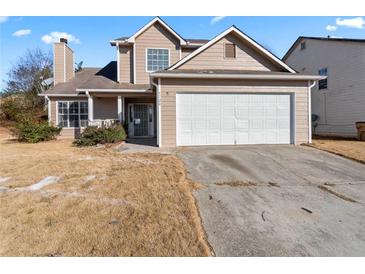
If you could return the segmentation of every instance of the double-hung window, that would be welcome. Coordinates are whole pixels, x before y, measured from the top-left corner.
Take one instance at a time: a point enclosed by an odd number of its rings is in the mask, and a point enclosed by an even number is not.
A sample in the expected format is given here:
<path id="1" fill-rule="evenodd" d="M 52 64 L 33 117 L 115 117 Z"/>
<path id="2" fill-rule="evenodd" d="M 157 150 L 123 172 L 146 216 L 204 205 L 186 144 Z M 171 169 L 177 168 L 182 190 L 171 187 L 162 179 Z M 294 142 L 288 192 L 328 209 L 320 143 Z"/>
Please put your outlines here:
<path id="1" fill-rule="evenodd" d="M 169 67 L 169 49 L 149 49 L 151 48 L 147 49 L 146 64 L 146 68 L 147 72 L 152 72 L 165 69 L 165 68 Z"/>
<path id="2" fill-rule="evenodd" d="M 88 125 L 88 102 L 78 101 L 57 101 L 58 121 L 58 127 L 72 128 L 85 127 Z"/>
<path id="3" fill-rule="evenodd" d="M 328 85 L 328 82 L 327 78 L 325 79 L 319 80 L 318 84 L 318 88 L 319 90 L 323 89 L 327 89 Z M 324 76 L 328 76 L 328 70 L 326 66 L 325 68 L 321 68 L 318 72 L 319 75 Z"/>

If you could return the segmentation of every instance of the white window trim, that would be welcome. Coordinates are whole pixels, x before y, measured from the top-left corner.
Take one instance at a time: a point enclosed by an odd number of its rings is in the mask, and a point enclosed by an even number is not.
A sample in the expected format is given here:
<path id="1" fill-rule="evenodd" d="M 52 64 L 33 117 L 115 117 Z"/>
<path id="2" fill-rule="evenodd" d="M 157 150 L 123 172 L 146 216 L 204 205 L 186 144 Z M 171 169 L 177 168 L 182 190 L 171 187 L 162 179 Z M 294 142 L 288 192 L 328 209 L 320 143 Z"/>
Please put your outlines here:
<path id="1" fill-rule="evenodd" d="M 170 67 L 170 49 L 168 48 L 150 48 L 150 47 L 145 49 L 145 68 L 146 72 L 150 73 L 152 72 L 156 72 L 154 71 L 149 71 L 148 68 L 148 58 L 147 60 L 148 54 L 148 50 L 150 49 L 163 50 L 167 50 L 168 52 L 168 64 L 167 68 Z"/>
<path id="2" fill-rule="evenodd" d="M 72 102 L 87 102 L 85 103 L 89 102 L 85 100 L 58 100 L 60 101 L 56 101 L 56 125 L 58 128 L 59 124 L 58 114 L 59 114 L 58 108 L 58 104 L 59 102 L 63 103 L 67 103 L 67 108 L 69 108 L 69 103 Z M 69 111 L 68 114 L 67 127 L 62 127 L 62 129 L 82 129 L 87 127 L 69 127 Z M 80 111 L 78 114 L 80 121 Z"/>

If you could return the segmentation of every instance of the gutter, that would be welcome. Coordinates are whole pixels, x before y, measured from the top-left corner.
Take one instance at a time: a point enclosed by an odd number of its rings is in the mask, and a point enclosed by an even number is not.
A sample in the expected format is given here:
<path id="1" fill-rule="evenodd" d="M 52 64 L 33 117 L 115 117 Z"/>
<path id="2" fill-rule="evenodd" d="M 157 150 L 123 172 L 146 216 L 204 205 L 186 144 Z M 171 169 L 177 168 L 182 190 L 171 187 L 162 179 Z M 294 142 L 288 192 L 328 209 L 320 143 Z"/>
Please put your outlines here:
<path id="1" fill-rule="evenodd" d="M 308 82 L 308 142 L 311 143 L 312 143 L 312 123 L 311 106 L 311 89 L 315 86 L 316 82 L 314 80 L 312 84 L 311 85 L 309 80 Z"/>
<path id="2" fill-rule="evenodd" d="M 133 92 L 131 93 L 135 92 L 152 93 L 152 91 L 148 91 L 148 89 L 76 89 L 76 91 L 81 92 L 87 92 L 85 91 L 94 92 Z"/>
<path id="3" fill-rule="evenodd" d="M 86 97 L 88 96 L 81 94 L 83 95 L 73 94 L 38 94 L 38 96 L 51 97 Z"/>
<path id="4" fill-rule="evenodd" d="M 312 81 L 318 80 L 325 79 L 325 76 L 313 75 L 300 75 L 296 74 L 286 75 L 274 75 L 252 74 L 207 74 L 185 73 L 152 73 L 151 76 L 158 78 L 187 78 L 210 79 L 249 79 L 272 80 L 314 80 Z"/>

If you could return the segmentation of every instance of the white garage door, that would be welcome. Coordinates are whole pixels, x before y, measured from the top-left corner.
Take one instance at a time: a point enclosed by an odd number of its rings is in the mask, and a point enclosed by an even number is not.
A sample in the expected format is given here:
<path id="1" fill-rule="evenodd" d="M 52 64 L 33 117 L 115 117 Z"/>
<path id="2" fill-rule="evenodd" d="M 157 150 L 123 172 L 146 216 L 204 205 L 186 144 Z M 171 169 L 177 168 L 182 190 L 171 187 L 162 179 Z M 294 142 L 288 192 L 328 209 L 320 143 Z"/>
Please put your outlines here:
<path id="1" fill-rule="evenodd" d="M 290 94 L 185 94 L 176 94 L 177 136 L 177 146 L 205 145 L 223 145 L 246 144 L 288 144 L 291 142 L 290 99 Z"/>

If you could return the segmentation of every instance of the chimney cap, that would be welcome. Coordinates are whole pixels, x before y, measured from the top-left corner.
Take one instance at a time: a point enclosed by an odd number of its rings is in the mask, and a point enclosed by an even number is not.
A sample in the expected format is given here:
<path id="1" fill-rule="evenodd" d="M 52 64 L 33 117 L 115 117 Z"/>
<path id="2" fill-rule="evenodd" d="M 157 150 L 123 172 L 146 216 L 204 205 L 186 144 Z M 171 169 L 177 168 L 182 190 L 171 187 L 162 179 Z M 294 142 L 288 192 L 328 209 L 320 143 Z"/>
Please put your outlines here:
<path id="1" fill-rule="evenodd" d="M 60 42 L 63 43 L 67 44 L 68 42 L 69 41 L 65 38 L 60 38 Z"/>

